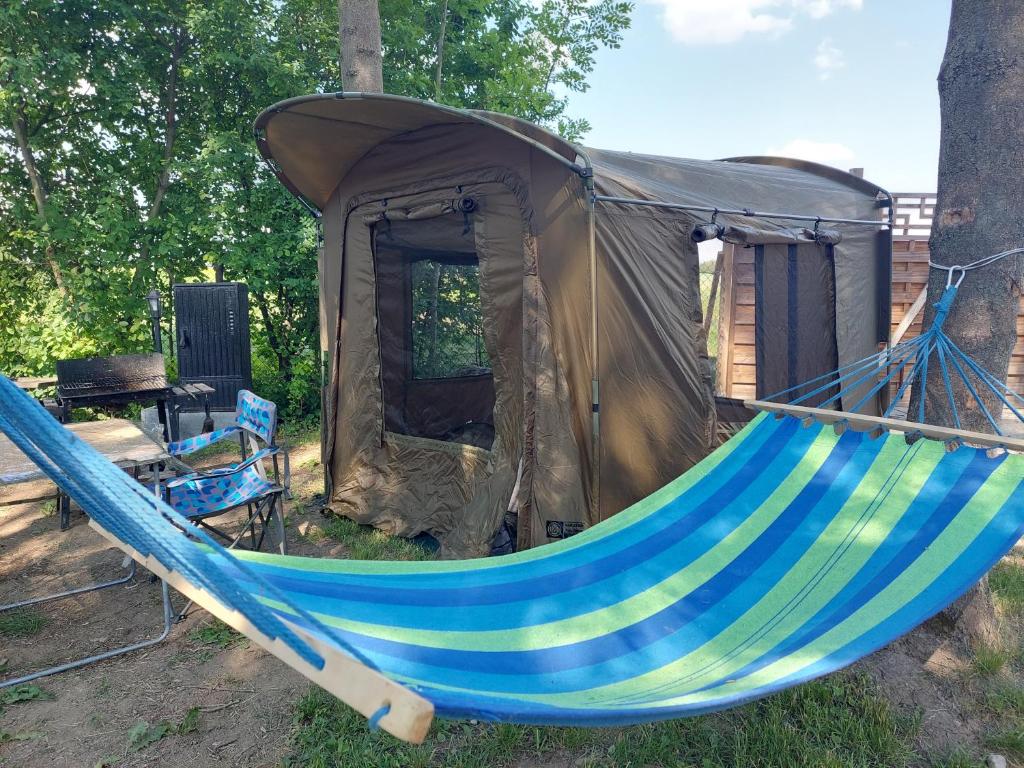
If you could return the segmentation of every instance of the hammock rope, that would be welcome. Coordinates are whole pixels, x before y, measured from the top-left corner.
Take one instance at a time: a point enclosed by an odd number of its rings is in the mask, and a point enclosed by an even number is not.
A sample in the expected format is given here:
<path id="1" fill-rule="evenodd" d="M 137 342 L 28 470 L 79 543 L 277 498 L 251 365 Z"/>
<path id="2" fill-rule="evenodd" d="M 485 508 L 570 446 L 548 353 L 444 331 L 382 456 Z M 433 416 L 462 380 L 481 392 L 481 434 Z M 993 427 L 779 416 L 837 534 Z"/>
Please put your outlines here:
<path id="1" fill-rule="evenodd" d="M 1012 248 L 963 265 L 940 265 L 929 261 L 929 267 L 947 272 L 945 289 L 936 304 L 932 324 L 917 337 L 900 343 L 883 352 L 860 359 L 802 383 L 764 397 L 764 401 L 779 402 L 791 395 L 798 395 L 787 401 L 790 405 L 801 405 L 827 394 L 817 405 L 822 408 L 843 406 L 844 411 L 857 413 L 897 379 L 900 385 L 882 416 L 892 417 L 912 386 L 918 382 L 923 393 L 917 402 L 916 422 L 925 423 L 929 376 L 937 370 L 941 376 L 942 388 L 955 428 L 962 429 L 961 415 L 954 392 L 954 381 L 960 381 L 995 434 L 1004 435 L 998 419 L 986 404 L 984 394 L 990 394 L 1024 424 L 1024 415 L 1017 405 L 1024 405 L 1024 398 L 965 353 L 945 332 L 944 325 L 962 284 L 968 272 L 988 266 L 1008 257 L 1024 253 L 1024 248 Z"/>

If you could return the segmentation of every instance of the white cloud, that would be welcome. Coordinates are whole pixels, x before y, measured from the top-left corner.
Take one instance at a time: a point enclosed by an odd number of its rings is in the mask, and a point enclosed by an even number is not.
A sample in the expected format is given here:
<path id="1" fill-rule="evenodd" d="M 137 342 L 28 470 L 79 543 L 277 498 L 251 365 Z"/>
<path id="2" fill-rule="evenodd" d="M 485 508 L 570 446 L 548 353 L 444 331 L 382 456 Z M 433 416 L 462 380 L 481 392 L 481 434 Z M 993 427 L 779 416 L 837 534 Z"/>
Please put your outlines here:
<path id="1" fill-rule="evenodd" d="M 831 38 L 826 37 L 819 44 L 816 50 L 814 61 L 815 66 L 818 72 L 818 77 L 820 81 L 828 80 L 835 71 L 841 69 L 845 66 L 845 59 L 843 53 L 833 42 Z"/>
<path id="2" fill-rule="evenodd" d="M 860 10 L 864 0 L 645 0 L 662 8 L 662 22 L 674 39 L 687 44 L 723 44 L 735 42 L 748 34 L 777 36 L 786 32 L 792 27 L 794 18 L 801 14 L 817 19 L 822 18 L 842 8 Z"/>
<path id="3" fill-rule="evenodd" d="M 803 138 L 798 138 L 790 141 L 781 147 L 768 149 L 766 155 L 787 157 L 819 163 L 846 170 L 856 165 L 856 155 L 854 151 L 844 144 L 832 142 L 819 142 Z"/>
<path id="4" fill-rule="evenodd" d="M 839 9 L 846 8 L 859 11 L 863 5 L 863 0 L 792 0 L 792 4 L 798 9 L 806 13 L 813 18 L 819 19 L 829 15 L 834 11 Z"/>
<path id="5" fill-rule="evenodd" d="M 767 12 L 779 4 L 776 0 L 719 0 L 715 2 L 704 0 L 651 0 L 661 6 L 663 22 L 673 38 L 681 42 L 699 44 L 718 44 L 734 42 L 749 33 L 777 35 L 788 30 L 792 24 L 790 19 Z"/>

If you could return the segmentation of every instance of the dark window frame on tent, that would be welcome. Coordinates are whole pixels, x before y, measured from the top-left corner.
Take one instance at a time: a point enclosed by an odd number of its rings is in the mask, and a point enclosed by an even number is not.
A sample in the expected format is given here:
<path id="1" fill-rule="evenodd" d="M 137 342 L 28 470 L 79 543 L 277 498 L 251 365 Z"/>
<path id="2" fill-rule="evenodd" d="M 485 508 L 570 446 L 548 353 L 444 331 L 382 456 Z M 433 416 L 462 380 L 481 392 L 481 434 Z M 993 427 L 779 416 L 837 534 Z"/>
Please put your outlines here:
<path id="1" fill-rule="evenodd" d="M 480 283 L 480 261 L 474 250 L 416 247 L 416 232 L 405 234 L 402 244 L 380 242 L 375 232 L 374 264 L 377 299 L 377 340 L 381 363 L 380 379 L 385 432 L 448 443 L 463 443 L 489 450 L 493 444 L 495 395 L 493 373 L 483 341 L 484 303 Z M 439 317 L 457 315 L 449 325 L 459 331 L 454 341 L 448 339 L 448 352 L 455 348 L 455 356 L 425 372 L 417 365 L 415 337 L 430 333 L 434 284 L 440 288 Z M 472 346 L 470 359 L 459 359 L 459 342 Z M 466 315 L 459 310 L 468 297 L 474 305 Z M 465 362 L 487 361 L 487 367 L 465 366 Z M 467 279 L 456 270 L 475 267 Z M 420 282 L 420 297 L 415 296 L 417 277 Z M 420 355 L 425 356 L 421 338 Z"/>

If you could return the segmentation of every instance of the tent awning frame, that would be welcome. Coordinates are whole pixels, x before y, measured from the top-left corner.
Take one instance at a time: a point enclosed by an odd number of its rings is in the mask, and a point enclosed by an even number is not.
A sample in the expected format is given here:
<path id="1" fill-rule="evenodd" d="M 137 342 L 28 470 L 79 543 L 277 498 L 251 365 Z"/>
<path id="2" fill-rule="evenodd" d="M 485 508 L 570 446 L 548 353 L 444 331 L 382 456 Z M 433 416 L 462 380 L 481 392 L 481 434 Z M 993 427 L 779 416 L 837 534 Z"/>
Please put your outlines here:
<path id="1" fill-rule="evenodd" d="M 756 211 L 748 208 L 742 209 L 731 209 L 636 198 L 629 198 L 595 194 L 593 198 L 595 202 L 661 208 L 694 212 L 762 218 L 837 224 L 861 225 L 892 228 L 894 209 L 889 205 L 889 217 L 877 220 L 840 218 L 802 214 Z"/>

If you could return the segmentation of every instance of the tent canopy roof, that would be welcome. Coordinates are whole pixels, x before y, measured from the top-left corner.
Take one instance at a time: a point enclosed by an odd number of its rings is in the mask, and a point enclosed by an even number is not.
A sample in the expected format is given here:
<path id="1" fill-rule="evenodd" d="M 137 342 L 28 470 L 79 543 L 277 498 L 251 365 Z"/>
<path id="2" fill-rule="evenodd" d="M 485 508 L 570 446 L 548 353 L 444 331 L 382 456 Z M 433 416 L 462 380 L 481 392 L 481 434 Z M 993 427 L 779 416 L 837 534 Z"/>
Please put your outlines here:
<path id="1" fill-rule="evenodd" d="M 339 92 L 334 94 L 317 94 L 285 100 L 267 108 L 255 121 L 254 127 L 260 152 L 272 165 L 283 184 L 294 194 L 322 210 L 340 182 L 364 155 L 378 145 L 400 135 L 431 126 L 479 124 L 513 135 L 560 162 L 575 167 L 576 148 L 550 132 L 519 119 L 494 113 L 469 111 L 399 96 Z"/>
<path id="2" fill-rule="evenodd" d="M 289 190 L 322 211 L 333 191 L 360 159 L 378 145 L 400 135 L 431 126 L 478 124 L 513 136 L 582 175 L 592 163 L 599 193 L 674 203 L 828 216 L 861 215 L 889 202 L 889 194 L 877 186 L 844 171 L 805 161 L 761 156 L 737 157 L 722 161 L 694 160 L 581 148 L 536 125 L 514 117 L 486 111 L 464 110 L 404 97 L 381 94 L 337 93 L 303 96 L 280 102 L 263 111 L 254 124 L 259 149 Z"/>

